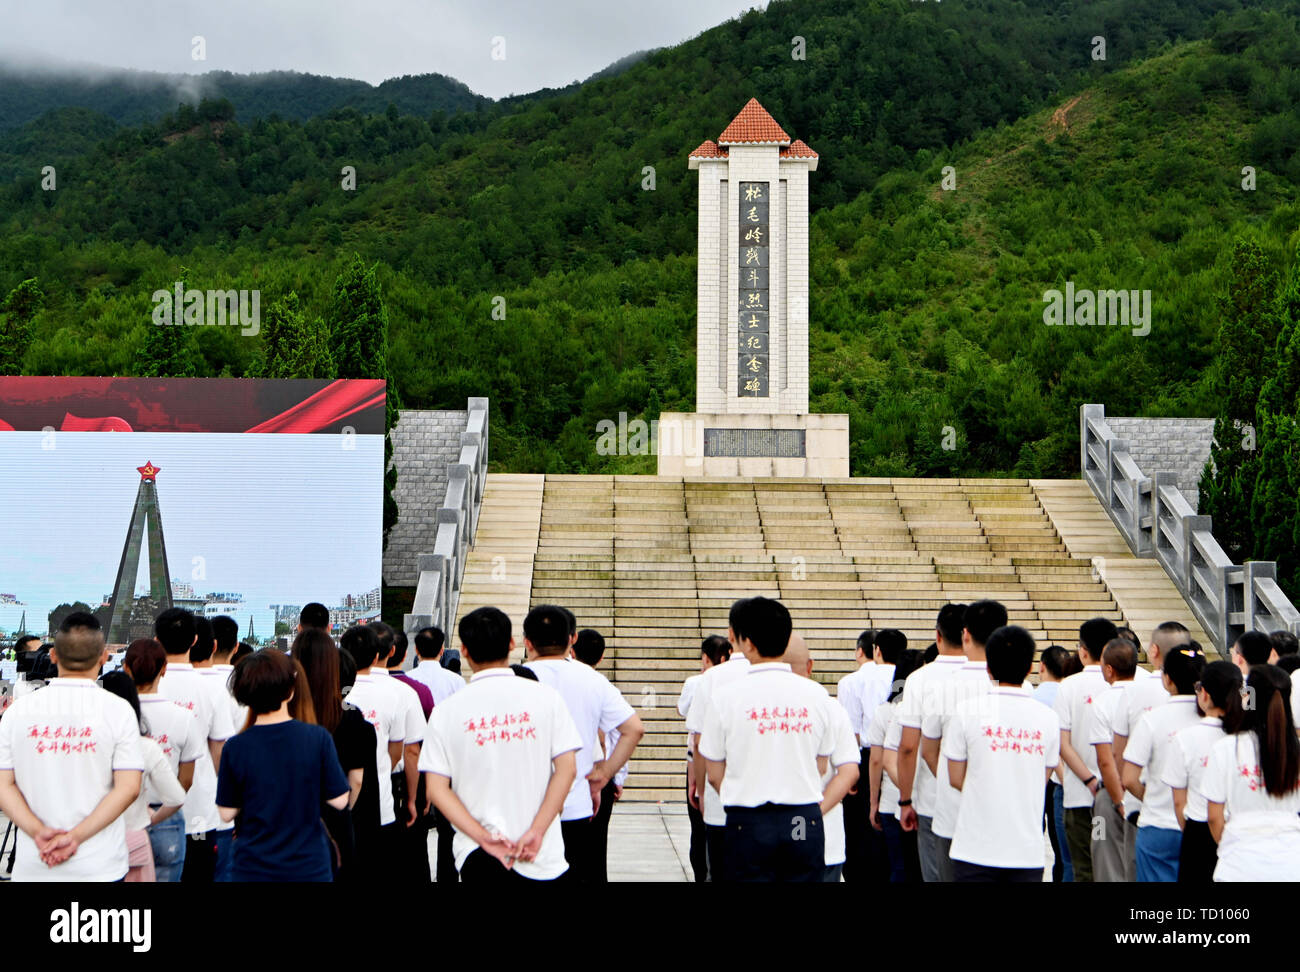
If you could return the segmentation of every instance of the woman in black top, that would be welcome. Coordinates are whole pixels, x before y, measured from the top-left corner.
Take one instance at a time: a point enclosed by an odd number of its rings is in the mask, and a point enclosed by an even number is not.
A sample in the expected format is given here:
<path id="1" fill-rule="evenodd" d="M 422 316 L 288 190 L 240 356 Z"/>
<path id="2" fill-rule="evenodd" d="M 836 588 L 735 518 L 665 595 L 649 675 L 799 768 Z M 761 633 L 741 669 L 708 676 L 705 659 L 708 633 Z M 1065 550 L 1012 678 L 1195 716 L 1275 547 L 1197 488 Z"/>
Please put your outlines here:
<path id="1" fill-rule="evenodd" d="M 375 758 L 377 743 L 374 729 L 358 709 L 343 702 L 342 691 L 345 685 L 350 688 L 355 678 L 355 667 L 350 657 L 338 650 L 329 635 L 323 631 L 310 629 L 298 635 L 291 649 L 292 655 L 304 668 L 318 723 L 332 734 L 341 765 L 349 781 L 349 805 L 340 811 L 325 806 L 321 813 L 333 845 L 333 866 L 336 881 L 359 880 L 362 862 L 375 857 L 374 843 L 379 833 L 379 791 Z"/>

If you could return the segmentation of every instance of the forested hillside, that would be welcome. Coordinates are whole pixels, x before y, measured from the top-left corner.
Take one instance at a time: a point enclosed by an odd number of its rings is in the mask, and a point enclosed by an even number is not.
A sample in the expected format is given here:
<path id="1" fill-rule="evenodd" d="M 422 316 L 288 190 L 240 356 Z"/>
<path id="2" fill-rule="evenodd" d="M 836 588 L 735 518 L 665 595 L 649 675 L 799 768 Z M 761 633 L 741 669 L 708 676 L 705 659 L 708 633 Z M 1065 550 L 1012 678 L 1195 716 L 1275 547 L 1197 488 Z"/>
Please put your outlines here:
<path id="1" fill-rule="evenodd" d="M 86 108 L 127 126 L 155 122 L 183 101 L 193 105 L 202 99 L 231 101 L 240 119 L 246 121 L 273 115 L 300 121 L 346 106 L 368 113 L 382 111 L 392 102 L 401 112 L 427 116 L 434 111 L 472 111 L 490 102 L 460 82 L 440 74 L 408 75 L 375 86 L 362 81 L 285 71 L 243 75 L 220 71 L 191 75 L 138 71 L 69 68 L 35 71 L 0 65 L 0 134 L 29 123 L 52 111 L 69 107 Z"/>
<path id="2" fill-rule="evenodd" d="M 22 361 L 27 373 L 132 373 L 150 325 L 150 294 L 184 275 L 190 287 L 261 288 L 264 305 L 295 292 L 305 321 L 326 316 L 334 280 L 355 254 L 377 263 L 390 327 L 390 371 L 406 407 L 461 407 L 469 394 L 493 398 L 493 466 L 518 471 L 649 471 L 652 458 L 595 455 L 596 422 L 694 407 L 695 179 L 685 154 L 718 133 L 751 95 L 822 156 L 813 180 L 812 408 L 850 413 L 854 474 L 1073 475 L 1077 468 L 1077 404 L 1104 400 L 1112 413 L 1214 414 L 1210 384 L 1223 266 L 1235 235 L 1250 234 L 1283 265 L 1290 260 L 1296 208 L 1300 43 L 1293 4 L 1200 0 L 919 4 L 901 0 L 786 0 L 573 90 L 462 114 L 337 111 L 304 122 L 262 119 L 245 124 L 219 101 L 116 133 L 60 167 L 58 192 L 41 192 L 39 171 L 25 171 L 0 193 L 0 294 L 36 277 L 46 297 Z M 1079 287 L 1152 290 L 1152 332 L 1043 326 L 1041 293 L 1071 280 Z M 196 374 L 248 374 L 262 343 L 233 329 L 197 328 L 191 336 Z M 1107 60 L 1090 60 L 1092 36 L 1107 37 Z M 791 37 L 806 38 L 807 61 L 791 60 Z M 940 190 L 942 166 L 955 167 L 957 189 Z M 939 448 L 944 426 L 957 429 L 958 449 Z M 1257 167 L 1257 189 L 1241 189 L 1244 165 Z M 343 166 L 356 167 L 356 191 L 341 188 Z M 645 166 L 655 167 L 655 191 L 641 189 Z M 504 298 L 505 319 L 493 319 L 494 298 Z"/>

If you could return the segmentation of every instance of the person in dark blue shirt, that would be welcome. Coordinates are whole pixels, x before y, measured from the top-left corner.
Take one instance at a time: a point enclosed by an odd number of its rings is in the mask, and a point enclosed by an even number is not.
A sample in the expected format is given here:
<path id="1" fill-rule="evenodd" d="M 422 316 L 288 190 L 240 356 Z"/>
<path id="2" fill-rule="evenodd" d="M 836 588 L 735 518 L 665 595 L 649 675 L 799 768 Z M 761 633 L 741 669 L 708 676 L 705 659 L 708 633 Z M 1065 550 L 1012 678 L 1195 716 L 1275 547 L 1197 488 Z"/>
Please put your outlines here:
<path id="1" fill-rule="evenodd" d="M 242 661 L 234 670 L 232 687 L 236 701 L 247 706 L 254 719 L 248 729 L 228 740 L 222 754 L 216 800 L 222 820 L 236 820 L 232 878 L 236 881 L 331 881 L 331 849 L 321 814 L 322 803 L 341 811 L 347 804 L 350 785 L 342 770 L 333 739 L 324 728 L 292 719 L 287 708 L 296 691 L 309 697 L 309 690 L 295 662 L 280 651 L 260 651 Z"/>

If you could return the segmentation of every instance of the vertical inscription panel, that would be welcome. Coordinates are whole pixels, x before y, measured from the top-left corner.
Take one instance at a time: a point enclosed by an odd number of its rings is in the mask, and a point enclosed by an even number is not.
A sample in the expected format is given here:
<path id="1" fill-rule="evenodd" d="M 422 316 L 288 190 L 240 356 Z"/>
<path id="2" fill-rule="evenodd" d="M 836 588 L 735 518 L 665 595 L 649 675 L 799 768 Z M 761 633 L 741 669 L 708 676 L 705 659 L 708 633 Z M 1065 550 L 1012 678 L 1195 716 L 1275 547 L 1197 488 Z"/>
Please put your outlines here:
<path id="1" fill-rule="evenodd" d="M 769 372 L 768 315 L 770 311 L 769 268 L 770 262 L 770 184 L 766 182 L 740 182 L 738 186 L 739 203 L 737 216 L 738 290 L 738 396 L 764 398 L 769 396 Z"/>

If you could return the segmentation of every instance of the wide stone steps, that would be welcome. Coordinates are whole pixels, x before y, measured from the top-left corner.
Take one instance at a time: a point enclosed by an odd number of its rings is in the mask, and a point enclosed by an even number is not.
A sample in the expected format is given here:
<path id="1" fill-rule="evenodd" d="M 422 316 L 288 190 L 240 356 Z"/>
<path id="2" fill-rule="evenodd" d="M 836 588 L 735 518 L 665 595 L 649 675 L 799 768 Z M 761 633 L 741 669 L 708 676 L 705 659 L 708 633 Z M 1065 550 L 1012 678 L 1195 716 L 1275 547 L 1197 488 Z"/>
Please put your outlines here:
<path id="1" fill-rule="evenodd" d="M 600 629 L 609 647 L 601 668 L 640 713 L 648 731 L 632 762 L 624 800 L 682 800 L 686 731 L 675 706 L 684 679 L 699 671 L 699 644 L 709 633 L 725 634 L 733 600 L 760 593 L 784 601 L 814 654 L 814 677 L 830 687 L 853 667 L 853 642 L 865 627 L 898 627 L 918 649 L 933 641 L 935 614 L 948 601 L 994 596 L 1006 603 L 1011 620 L 1026 627 L 1041 644 L 1075 645 L 1079 623 L 1097 615 L 1132 624 L 1144 638 L 1158 622 L 1174 617 L 1190 624 L 1192 614 L 1157 565 L 1134 559 L 1085 484 L 1076 481 L 851 479 L 847 480 L 696 480 L 647 476 L 490 476 L 474 549 L 468 558 L 459 614 L 489 602 L 509 612 L 522 651 L 522 617 L 530 605 L 559 602 L 575 612 L 580 626 Z"/>

